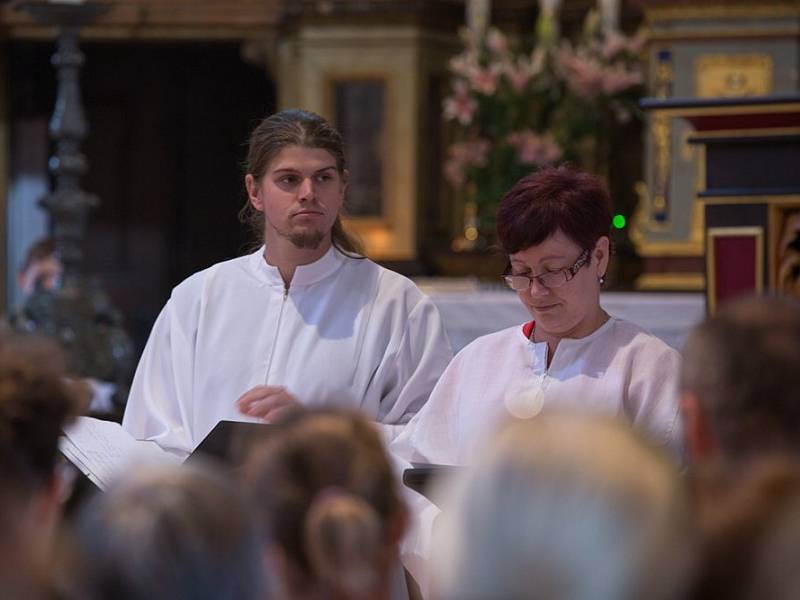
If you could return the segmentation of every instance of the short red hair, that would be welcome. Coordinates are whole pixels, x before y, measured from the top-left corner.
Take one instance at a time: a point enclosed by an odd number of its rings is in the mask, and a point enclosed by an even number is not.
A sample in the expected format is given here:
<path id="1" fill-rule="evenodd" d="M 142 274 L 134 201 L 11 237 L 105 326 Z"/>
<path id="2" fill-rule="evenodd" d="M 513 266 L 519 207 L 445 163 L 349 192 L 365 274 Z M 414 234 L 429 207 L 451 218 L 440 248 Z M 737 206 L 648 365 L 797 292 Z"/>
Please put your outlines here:
<path id="1" fill-rule="evenodd" d="M 539 244 L 560 230 L 583 249 L 591 249 L 601 237 L 610 235 L 611 220 L 610 197 L 605 184 L 597 177 L 568 165 L 546 167 L 521 179 L 503 196 L 498 207 L 496 223 L 498 240 L 501 248 L 508 256 Z"/>

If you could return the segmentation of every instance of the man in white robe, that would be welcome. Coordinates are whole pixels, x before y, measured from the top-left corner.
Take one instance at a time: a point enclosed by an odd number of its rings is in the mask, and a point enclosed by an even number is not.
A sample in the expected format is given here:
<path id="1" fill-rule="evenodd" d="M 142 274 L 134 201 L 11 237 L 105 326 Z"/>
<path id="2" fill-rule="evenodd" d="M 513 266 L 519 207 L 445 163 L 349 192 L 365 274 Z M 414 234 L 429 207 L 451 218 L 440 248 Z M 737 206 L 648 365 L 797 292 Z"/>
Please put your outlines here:
<path id="1" fill-rule="evenodd" d="M 450 358 L 449 347 L 436 306 L 410 281 L 367 260 L 348 258 L 332 247 L 318 262 L 298 267 L 287 291 L 277 269 L 263 261 L 263 248 L 250 255 L 221 263 L 195 274 L 176 287 L 155 324 L 135 375 L 123 427 L 138 439 L 150 439 L 179 455 L 191 452 L 219 420 L 261 420 L 241 413 L 235 401 L 250 389 L 265 385 L 282 386 L 305 405 L 328 405 L 357 408 L 385 426 L 390 438 L 421 408 Z"/>
<path id="2" fill-rule="evenodd" d="M 180 456 L 190 453 L 220 420 L 271 421 L 293 404 L 353 407 L 382 424 L 390 440 L 424 403 L 452 355 L 437 309 L 411 281 L 354 254 L 338 220 L 347 182 L 340 136 L 320 117 L 304 111 L 284 111 L 264 120 L 251 136 L 246 183 L 250 207 L 264 233 L 265 246 L 250 255 L 214 265 L 177 285 L 155 324 L 135 376 L 122 426 L 137 439 L 149 439 Z"/>

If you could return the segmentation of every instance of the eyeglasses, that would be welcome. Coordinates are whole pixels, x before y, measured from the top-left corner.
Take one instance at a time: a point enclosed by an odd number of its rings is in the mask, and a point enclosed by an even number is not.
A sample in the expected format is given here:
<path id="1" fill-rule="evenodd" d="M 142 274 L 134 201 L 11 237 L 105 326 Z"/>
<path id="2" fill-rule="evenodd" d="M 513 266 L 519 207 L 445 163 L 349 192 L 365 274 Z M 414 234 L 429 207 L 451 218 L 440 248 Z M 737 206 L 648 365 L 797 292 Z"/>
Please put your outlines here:
<path id="1" fill-rule="evenodd" d="M 546 272 L 539 275 L 530 276 L 518 275 L 508 275 L 502 276 L 505 282 L 513 291 L 526 291 L 530 289 L 535 278 L 539 286 L 548 289 L 557 288 L 563 285 L 574 277 L 577 273 L 589 260 L 590 250 L 586 248 L 572 266 Z"/>

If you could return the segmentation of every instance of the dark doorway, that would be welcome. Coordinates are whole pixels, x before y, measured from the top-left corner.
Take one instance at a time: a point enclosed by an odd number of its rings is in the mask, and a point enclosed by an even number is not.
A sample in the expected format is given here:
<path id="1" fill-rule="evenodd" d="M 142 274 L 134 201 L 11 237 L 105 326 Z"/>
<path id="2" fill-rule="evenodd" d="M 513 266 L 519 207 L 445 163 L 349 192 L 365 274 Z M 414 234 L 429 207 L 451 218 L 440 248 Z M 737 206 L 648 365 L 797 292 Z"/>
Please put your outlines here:
<path id="1" fill-rule="evenodd" d="M 112 44 L 86 42 L 82 48 L 87 58 L 82 75 L 83 99 L 91 130 L 83 148 L 92 169 L 83 182 L 84 189 L 98 195 L 102 205 L 92 213 L 86 244 L 86 269 L 97 277 L 125 317 L 126 324 L 140 351 L 158 313 L 173 286 L 190 274 L 219 261 L 240 255 L 248 249 L 248 231 L 237 221 L 237 212 L 244 200 L 242 163 L 245 157 L 248 133 L 259 119 L 275 108 L 274 86 L 265 71 L 242 62 L 238 43 Z M 11 125 L 17 117 L 52 113 L 54 94 L 54 74 L 49 62 L 53 44 L 15 42 L 10 48 Z M 29 140 L 33 143 L 47 144 L 47 140 Z"/>

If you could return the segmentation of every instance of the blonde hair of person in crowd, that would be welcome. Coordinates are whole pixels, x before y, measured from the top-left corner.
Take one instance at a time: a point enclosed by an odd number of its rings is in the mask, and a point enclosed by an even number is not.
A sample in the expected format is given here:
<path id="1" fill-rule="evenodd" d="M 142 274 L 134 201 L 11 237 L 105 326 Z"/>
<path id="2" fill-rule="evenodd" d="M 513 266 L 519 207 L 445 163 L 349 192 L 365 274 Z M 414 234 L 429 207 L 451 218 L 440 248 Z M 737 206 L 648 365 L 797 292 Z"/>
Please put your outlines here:
<path id="1" fill-rule="evenodd" d="M 293 413 L 253 453 L 246 468 L 246 482 L 258 512 L 262 535 L 275 543 L 269 555 L 282 576 L 287 597 L 361 600 L 390 598 L 393 570 L 398 563 L 397 545 L 405 529 L 406 514 L 381 438 L 373 425 L 357 413 L 334 409 L 318 409 Z"/>
<path id="2" fill-rule="evenodd" d="M 625 424 L 607 418 L 545 413 L 531 420 L 516 421 L 503 428 L 478 461 L 443 493 L 441 522 L 436 525 L 434 544 L 434 587 L 437 598 L 445 600 L 496 599 L 565 600 L 664 600 L 681 598 L 690 573 L 691 527 L 687 499 L 677 470 L 669 460 L 647 444 Z"/>
<path id="3" fill-rule="evenodd" d="M 4 332 L 0 336 L 0 532 L 0 598 L 43 598 L 50 583 L 48 573 L 60 521 L 63 484 L 57 468 L 58 439 L 64 426 L 76 413 L 81 402 L 78 388 L 72 386 L 65 378 L 65 361 L 59 348 L 52 342 L 32 337 L 23 337 Z"/>
<path id="4" fill-rule="evenodd" d="M 73 530 L 73 541 L 80 557 L 72 569 L 75 575 L 64 596 L 90 600 L 152 600 L 164 598 L 187 600 L 264 600 L 272 597 L 267 587 L 271 575 L 264 570 L 263 547 L 252 521 L 252 512 L 234 480 L 209 465 L 196 463 L 182 466 L 141 466 L 129 473 L 103 494 L 95 496 L 82 510 Z"/>

